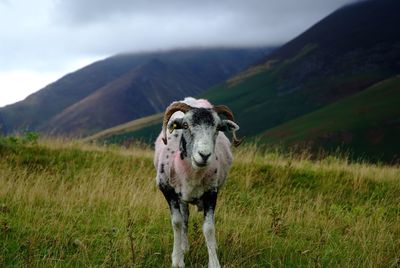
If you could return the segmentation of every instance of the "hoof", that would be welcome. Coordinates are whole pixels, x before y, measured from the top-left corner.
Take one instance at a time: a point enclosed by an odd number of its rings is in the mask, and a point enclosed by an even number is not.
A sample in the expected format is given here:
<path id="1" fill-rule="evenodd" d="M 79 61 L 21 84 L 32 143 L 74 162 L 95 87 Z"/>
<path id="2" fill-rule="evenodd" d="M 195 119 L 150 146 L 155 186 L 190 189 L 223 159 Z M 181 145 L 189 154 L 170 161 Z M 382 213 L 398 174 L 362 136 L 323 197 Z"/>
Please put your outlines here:
<path id="1" fill-rule="evenodd" d="M 219 268 L 221 267 L 219 262 L 218 259 L 217 259 L 210 261 L 208 264 L 208 268 Z"/>
<path id="2" fill-rule="evenodd" d="M 186 265 L 182 262 L 183 263 L 176 264 L 172 264 L 172 267 L 175 268 L 184 268 L 185 266 Z"/>
<path id="3" fill-rule="evenodd" d="M 185 266 L 183 252 L 182 253 L 178 255 L 172 254 L 172 267 L 175 268 L 184 268 Z"/>

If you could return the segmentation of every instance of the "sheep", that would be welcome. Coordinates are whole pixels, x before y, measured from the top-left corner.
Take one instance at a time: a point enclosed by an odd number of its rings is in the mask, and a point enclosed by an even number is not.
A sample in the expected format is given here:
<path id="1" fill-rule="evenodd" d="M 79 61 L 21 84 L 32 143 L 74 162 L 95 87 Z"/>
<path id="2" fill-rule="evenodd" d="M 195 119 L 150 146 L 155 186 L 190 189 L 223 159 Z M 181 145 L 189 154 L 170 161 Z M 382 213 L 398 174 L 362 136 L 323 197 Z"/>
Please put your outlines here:
<path id="1" fill-rule="evenodd" d="M 232 111 L 227 106 L 213 106 L 205 99 L 196 99 L 189 97 L 181 101 L 172 103 L 165 111 L 162 130 L 155 143 L 155 150 L 154 165 L 157 171 L 156 182 L 168 203 L 170 209 L 174 240 L 172 255 L 172 267 L 184 267 L 184 253 L 190 249 L 187 236 L 188 228 L 189 209 L 188 204 L 196 205 L 199 211 L 204 211 L 204 221 L 202 229 L 205 237 L 209 258 L 208 267 L 212 268 L 221 267 L 216 252 L 217 247 L 215 238 L 214 213 L 219 189 L 224 183 L 233 160 L 230 148 L 231 143 L 223 132 L 228 131 L 232 132 L 234 145 L 237 146 L 243 141 L 236 138 L 235 132 L 240 128 L 234 121 Z M 220 115 L 224 115 L 228 119 L 221 119 Z"/>

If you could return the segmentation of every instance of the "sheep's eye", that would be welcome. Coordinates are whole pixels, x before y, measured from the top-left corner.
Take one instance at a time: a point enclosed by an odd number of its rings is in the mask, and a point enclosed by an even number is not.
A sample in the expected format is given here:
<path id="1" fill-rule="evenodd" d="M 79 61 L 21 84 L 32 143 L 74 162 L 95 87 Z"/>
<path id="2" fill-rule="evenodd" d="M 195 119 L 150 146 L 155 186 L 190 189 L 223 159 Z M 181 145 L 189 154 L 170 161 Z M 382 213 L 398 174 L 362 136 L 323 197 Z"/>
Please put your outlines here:
<path id="1" fill-rule="evenodd" d="M 185 121 L 182 125 L 183 130 L 184 129 L 188 129 L 188 125 Z"/>

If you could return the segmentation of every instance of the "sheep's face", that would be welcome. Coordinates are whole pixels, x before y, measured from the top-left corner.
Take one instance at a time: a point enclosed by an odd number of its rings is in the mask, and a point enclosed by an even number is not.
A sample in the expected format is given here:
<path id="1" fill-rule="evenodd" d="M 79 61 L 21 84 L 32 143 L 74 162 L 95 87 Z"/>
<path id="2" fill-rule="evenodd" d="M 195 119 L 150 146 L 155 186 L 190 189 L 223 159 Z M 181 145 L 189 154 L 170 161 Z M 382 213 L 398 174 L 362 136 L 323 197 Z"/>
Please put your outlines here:
<path id="1" fill-rule="evenodd" d="M 186 113 L 183 118 L 177 118 L 171 121 L 168 127 L 170 130 L 181 129 L 182 133 L 180 143 L 181 158 L 188 158 L 191 162 L 192 167 L 196 169 L 206 167 L 216 159 L 215 154 L 215 145 L 219 131 L 230 131 L 239 129 L 238 125 L 229 120 L 221 120 L 217 113 L 211 109 L 199 108 L 194 108 Z"/>

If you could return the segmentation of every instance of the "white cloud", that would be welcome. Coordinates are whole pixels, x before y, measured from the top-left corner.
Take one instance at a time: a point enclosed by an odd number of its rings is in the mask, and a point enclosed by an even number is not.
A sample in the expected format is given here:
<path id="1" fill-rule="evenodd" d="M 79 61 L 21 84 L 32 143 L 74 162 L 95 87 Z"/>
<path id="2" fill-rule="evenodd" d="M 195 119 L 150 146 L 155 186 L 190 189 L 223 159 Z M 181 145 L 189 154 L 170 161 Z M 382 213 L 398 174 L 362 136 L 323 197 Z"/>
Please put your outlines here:
<path id="1" fill-rule="evenodd" d="M 29 95 L 35 92 L 60 78 L 72 70 L 75 70 L 83 67 L 99 59 L 87 58 L 82 58 L 67 65 L 64 70 L 60 70 L 53 72 L 44 72 L 27 69 L 20 69 L 0 72 L 0 107 L 20 101 L 24 99 Z"/>
<path id="2" fill-rule="evenodd" d="M 42 74 L 42 73 L 30 70 L 16 70 L 12 71 L 4 71 L 0 73 L 1 88 L 0 95 L 0 107 L 4 106 L 4 105 L 16 102 L 21 100 L 34 91 L 36 91 L 48 84 L 50 80 L 51 81 L 56 79 L 62 74 L 54 74 L 50 73 Z"/>

